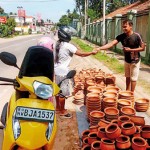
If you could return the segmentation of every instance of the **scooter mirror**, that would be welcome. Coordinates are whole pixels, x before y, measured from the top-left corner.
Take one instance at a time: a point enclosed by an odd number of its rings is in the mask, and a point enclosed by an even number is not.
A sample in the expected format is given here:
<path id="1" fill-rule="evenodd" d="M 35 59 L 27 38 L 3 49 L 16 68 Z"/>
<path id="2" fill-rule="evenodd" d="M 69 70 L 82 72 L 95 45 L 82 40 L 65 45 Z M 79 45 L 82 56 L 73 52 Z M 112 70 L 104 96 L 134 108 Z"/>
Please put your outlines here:
<path id="1" fill-rule="evenodd" d="M 73 70 L 69 71 L 69 72 L 66 77 L 68 79 L 70 79 L 74 77 L 76 73 L 76 70 Z"/>
<path id="2" fill-rule="evenodd" d="M 16 56 L 10 53 L 6 52 L 1 52 L 0 55 L 0 60 L 4 63 L 8 65 L 13 66 L 18 68 L 17 63 L 17 61 Z"/>
<path id="3" fill-rule="evenodd" d="M 63 79 L 58 85 L 60 88 L 60 86 L 64 80 L 73 78 L 75 76 L 76 72 L 76 70 L 73 70 L 69 71 L 69 73 L 65 76 L 67 77 Z"/>

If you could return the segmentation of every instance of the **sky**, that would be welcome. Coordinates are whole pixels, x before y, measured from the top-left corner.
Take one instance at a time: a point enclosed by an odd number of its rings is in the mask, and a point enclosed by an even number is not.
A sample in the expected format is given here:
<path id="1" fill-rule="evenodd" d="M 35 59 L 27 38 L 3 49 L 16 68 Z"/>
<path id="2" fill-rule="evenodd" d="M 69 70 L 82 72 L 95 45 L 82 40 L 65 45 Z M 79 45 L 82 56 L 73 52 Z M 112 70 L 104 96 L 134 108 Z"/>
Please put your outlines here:
<path id="1" fill-rule="evenodd" d="M 37 14 L 40 14 L 42 19 L 46 20 L 49 19 L 55 23 L 59 22 L 60 17 L 63 15 L 67 14 L 67 10 L 69 9 L 72 12 L 75 7 L 75 0 L 0 0 L 0 7 L 2 7 L 6 13 L 11 13 L 9 12 L 17 13 L 18 9 L 17 7 L 20 6 L 18 7 L 22 6 L 25 11 L 26 9 L 26 15 L 28 16 L 32 16 L 36 18 L 37 18 Z"/>

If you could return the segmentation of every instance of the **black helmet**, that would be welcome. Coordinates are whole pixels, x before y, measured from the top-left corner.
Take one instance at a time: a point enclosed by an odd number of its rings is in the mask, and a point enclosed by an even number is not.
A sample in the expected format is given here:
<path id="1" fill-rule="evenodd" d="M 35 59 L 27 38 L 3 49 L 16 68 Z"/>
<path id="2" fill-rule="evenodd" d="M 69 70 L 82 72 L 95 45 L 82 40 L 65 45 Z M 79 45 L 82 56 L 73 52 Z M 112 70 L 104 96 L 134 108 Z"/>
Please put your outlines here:
<path id="1" fill-rule="evenodd" d="M 58 33 L 58 38 L 63 41 L 68 42 L 71 40 L 71 35 L 62 28 L 59 28 Z"/>

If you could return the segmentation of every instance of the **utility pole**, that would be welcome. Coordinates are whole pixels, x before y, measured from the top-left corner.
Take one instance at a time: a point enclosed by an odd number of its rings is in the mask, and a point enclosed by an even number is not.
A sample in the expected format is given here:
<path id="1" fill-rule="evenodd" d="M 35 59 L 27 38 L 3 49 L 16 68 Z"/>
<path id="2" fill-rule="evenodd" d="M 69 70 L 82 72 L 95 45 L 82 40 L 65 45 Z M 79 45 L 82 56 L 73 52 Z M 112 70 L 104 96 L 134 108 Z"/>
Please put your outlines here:
<path id="1" fill-rule="evenodd" d="M 106 44 L 105 33 L 105 12 L 106 0 L 103 0 L 103 27 L 102 38 L 102 42 L 104 46 Z"/>
<path id="2" fill-rule="evenodd" d="M 88 1 L 87 3 L 88 0 L 85 0 L 85 35 L 83 36 L 86 36 L 86 27 L 87 15 L 87 5 Z"/>

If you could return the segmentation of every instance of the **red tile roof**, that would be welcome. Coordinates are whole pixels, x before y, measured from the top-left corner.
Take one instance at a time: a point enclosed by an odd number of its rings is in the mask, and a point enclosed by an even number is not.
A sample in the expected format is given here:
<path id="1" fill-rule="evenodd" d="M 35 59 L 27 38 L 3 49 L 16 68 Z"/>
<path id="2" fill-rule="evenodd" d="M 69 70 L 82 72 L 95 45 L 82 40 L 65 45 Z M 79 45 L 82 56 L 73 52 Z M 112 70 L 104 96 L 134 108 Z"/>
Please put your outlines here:
<path id="1" fill-rule="evenodd" d="M 118 14 L 124 15 L 128 13 L 129 11 L 133 9 L 136 10 L 138 11 L 136 12 L 140 12 L 146 10 L 144 11 L 148 10 L 148 6 L 150 6 L 150 0 L 147 0 L 147 1 L 143 3 L 140 1 L 138 1 L 132 4 L 128 5 L 124 7 L 122 7 L 113 12 L 109 13 L 111 14 L 106 15 L 106 18 L 111 17 L 113 17 L 117 15 Z M 102 18 L 101 18 L 97 20 L 99 20 L 100 21 L 104 19 Z"/>

